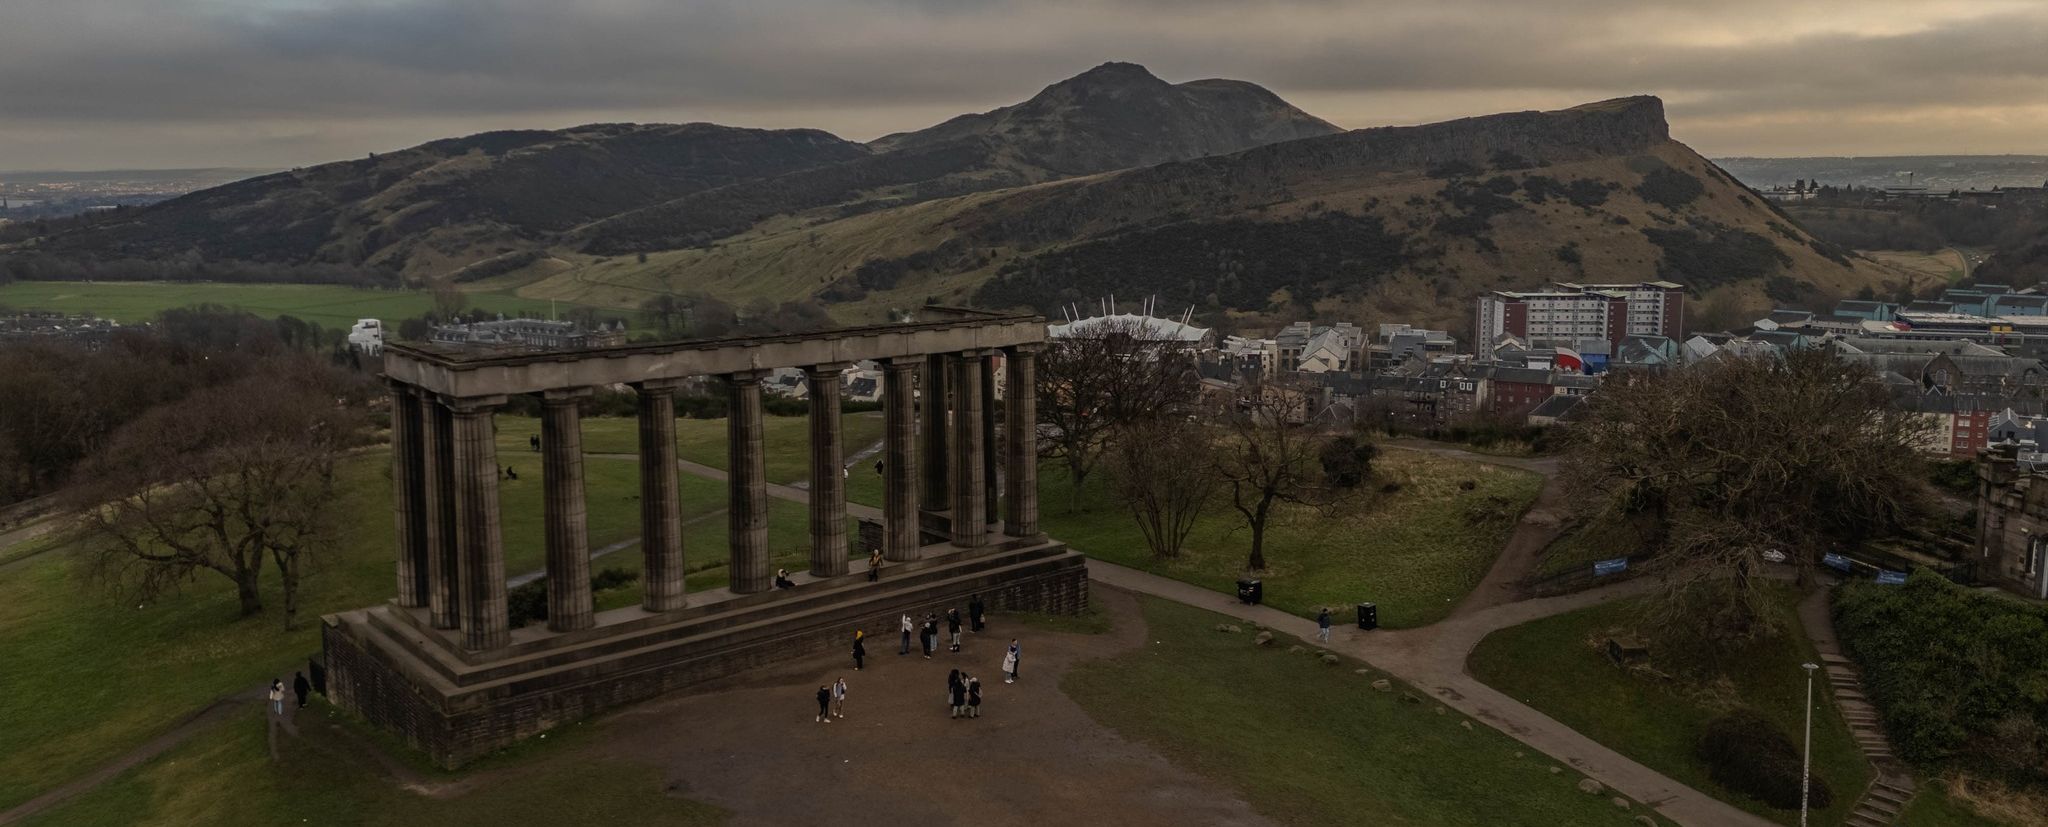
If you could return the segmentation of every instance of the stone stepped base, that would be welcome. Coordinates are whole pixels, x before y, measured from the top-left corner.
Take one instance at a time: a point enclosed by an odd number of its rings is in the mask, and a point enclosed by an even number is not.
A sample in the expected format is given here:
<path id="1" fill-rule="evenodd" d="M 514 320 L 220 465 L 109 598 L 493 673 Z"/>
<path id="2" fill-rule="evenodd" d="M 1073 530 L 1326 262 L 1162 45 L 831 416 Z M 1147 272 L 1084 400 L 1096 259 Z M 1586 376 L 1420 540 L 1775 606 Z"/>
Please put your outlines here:
<path id="1" fill-rule="evenodd" d="M 743 595 L 716 592 L 692 596 L 692 605 L 674 612 L 650 613 L 634 608 L 604 612 L 594 629 L 554 634 L 534 626 L 516 631 L 511 645 L 487 652 L 464 652 L 452 630 L 431 629 L 422 611 L 389 605 L 324 616 L 322 629 L 330 698 L 452 768 L 519 740 L 607 710 L 770 663 L 850 647 L 854 629 L 867 630 L 875 655 L 896 645 L 900 616 L 962 608 L 977 593 L 992 610 L 1076 613 L 1087 607 L 1086 557 L 1042 538 L 965 551 L 934 547 L 930 558 L 888 566 L 880 583 L 867 583 L 865 571 L 803 584 L 794 589 Z"/>

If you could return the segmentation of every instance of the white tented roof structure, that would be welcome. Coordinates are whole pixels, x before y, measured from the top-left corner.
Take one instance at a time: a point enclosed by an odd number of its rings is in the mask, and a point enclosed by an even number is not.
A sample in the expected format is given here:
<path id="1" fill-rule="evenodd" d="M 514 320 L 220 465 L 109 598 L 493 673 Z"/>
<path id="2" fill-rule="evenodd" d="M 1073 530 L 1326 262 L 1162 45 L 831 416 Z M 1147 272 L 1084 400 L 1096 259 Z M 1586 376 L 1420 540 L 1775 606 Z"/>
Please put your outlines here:
<path id="1" fill-rule="evenodd" d="M 1192 344 L 1202 343 L 1208 340 L 1212 330 L 1193 326 L 1183 321 L 1138 314 L 1122 313 L 1087 317 L 1064 323 L 1048 325 L 1048 338 L 1055 339 L 1092 335 L 1096 331 L 1106 329 L 1137 332 L 1143 339 L 1151 341 L 1177 341 Z"/>

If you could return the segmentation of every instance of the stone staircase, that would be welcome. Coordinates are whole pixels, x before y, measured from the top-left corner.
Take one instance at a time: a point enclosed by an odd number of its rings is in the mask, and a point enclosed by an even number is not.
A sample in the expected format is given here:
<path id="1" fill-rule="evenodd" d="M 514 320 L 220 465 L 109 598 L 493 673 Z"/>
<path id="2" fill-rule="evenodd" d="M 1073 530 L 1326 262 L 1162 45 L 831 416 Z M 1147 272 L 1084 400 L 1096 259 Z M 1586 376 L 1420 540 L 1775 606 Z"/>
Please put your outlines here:
<path id="1" fill-rule="evenodd" d="M 1823 631 L 1811 628 L 1814 619 L 1808 618 L 1809 634 L 1815 645 L 1830 688 L 1858 746 L 1876 771 L 1876 777 L 1857 802 L 1845 823 L 1854 827 L 1884 827 L 1898 823 L 1902 813 L 1914 794 L 1915 785 L 1912 776 L 1894 754 L 1882 727 L 1876 710 L 1862 691 L 1859 674 L 1854 664 L 1841 654 L 1823 604 L 1820 621 L 1828 625 Z"/>

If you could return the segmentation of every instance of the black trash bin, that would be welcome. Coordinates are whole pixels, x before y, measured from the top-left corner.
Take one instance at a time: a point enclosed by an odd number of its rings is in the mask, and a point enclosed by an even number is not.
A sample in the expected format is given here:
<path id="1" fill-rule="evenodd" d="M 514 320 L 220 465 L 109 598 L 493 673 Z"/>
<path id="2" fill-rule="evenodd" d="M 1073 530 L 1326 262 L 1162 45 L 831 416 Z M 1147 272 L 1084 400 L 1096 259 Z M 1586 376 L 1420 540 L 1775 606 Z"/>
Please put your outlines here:
<path id="1" fill-rule="evenodd" d="M 1356 609 L 1358 627 L 1363 630 L 1371 630 L 1376 629 L 1378 625 L 1376 604 L 1367 602 L 1357 604 Z"/>
<path id="2" fill-rule="evenodd" d="M 1238 579 L 1237 584 L 1237 593 L 1241 603 L 1248 605 L 1260 604 L 1262 600 L 1262 581 L 1258 579 Z"/>

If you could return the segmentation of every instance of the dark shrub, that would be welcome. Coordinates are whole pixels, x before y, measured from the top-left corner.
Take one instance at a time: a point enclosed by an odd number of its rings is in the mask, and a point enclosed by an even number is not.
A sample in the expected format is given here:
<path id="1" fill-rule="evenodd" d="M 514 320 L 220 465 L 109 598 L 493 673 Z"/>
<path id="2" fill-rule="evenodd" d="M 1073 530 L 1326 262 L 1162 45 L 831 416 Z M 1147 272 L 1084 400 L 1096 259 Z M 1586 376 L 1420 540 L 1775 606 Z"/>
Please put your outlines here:
<path id="1" fill-rule="evenodd" d="M 1695 749 L 1696 756 L 1708 766 L 1711 778 L 1722 786 L 1757 799 L 1776 809 L 1794 810 L 1799 808 L 1802 761 L 1798 749 L 1774 724 L 1751 709 L 1738 709 L 1709 722 Z M 1832 788 L 1821 778 L 1815 775 L 1810 781 L 1808 800 L 1812 809 L 1824 809 L 1832 803 Z"/>
<path id="2" fill-rule="evenodd" d="M 1705 191 L 1704 185 L 1695 177 L 1683 171 L 1666 166 L 1661 166 L 1646 175 L 1643 181 L 1635 189 L 1636 194 L 1646 201 L 1664 206 L 1674 210 L 1700 197 Z"/>
<path id="3" fill-rule="evenodd" d="M 1331 486 L 1339 488 L 1353 488 L 1364 482 L 1371 475 L 1371 463 L 1377 453 L 1377 447 L 1346 433 L 1333 439 L 1322 449 L 1320 461 L 1326 480 Z"/>
<path id="4" fill-rule="evenodd" d="M 637 582 L 640 576 L 638 572 L 615 567 L 604 569 L 592 577 L 591 582 L 593 591 L 602 591 L 622 587 Z"/>
<path id="5" fill-rule="evenodd" d="M 507 594 L 507 604 L 511 628 L 519 628 L 534 622 L 546 621 L 548 614 L 546 579 L 543 578 L 509 590 Z"/>

